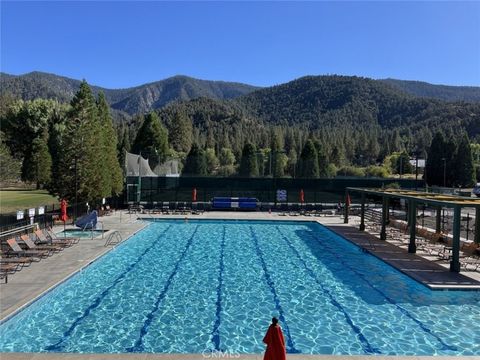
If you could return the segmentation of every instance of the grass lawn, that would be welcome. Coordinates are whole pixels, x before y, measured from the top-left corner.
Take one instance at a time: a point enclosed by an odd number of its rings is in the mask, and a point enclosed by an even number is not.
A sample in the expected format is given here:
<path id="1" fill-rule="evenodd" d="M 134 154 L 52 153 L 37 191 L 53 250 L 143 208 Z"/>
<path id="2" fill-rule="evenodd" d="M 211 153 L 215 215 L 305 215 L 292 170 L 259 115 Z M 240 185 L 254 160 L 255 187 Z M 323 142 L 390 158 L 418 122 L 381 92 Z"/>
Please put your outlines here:
<path id="1" fill-rule="evenodd" d="M 49 194 L 46 190 L 31 190 L 25 189 L 17 190 L 11 189 L 13 190 L 0 190 L 0 213 L 9 213 L 24 209 L 36 207 L 44 205 L 51 205 L 53 204 L 58 205 L 59 201 L 54 197 Z"/>

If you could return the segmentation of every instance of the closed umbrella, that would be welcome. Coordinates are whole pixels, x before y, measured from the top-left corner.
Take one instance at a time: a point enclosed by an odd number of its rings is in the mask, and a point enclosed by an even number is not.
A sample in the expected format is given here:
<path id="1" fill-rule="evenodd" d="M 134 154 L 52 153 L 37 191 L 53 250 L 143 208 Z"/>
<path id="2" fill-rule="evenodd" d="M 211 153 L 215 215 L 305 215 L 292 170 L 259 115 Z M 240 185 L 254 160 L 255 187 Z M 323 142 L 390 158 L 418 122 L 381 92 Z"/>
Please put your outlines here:
<path id="1" fill-rule="evenodd" d="M 302 188 L 300 191 L 299 199 L 300 197 L 300 202 L 303 203 L 305 202 L 304 195 L 304 191 Z"/>
<path id="2" fill-rule="evenodd" d="M 193 188 L 192 193 L 192 202 L 196 202 L 197 200 L 197 189 L 195 188 Z"/>
<path id="3" fill-rule="evenodd" d="M 64 235 L 65 233 L 65 224 L 68 219 L 67 210 L 67 203 L 65 199 L 62 199 L 60 205 L 61 214 L 60 215 L 60 220 L 64 222 Z"/>

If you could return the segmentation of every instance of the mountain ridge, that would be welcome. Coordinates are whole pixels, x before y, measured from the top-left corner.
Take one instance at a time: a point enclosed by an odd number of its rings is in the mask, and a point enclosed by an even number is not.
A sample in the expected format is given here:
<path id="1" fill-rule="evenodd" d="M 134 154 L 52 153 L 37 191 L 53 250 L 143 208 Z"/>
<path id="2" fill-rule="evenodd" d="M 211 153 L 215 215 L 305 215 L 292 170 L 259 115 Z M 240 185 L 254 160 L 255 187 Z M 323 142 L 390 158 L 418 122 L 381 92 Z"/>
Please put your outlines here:
<path id="1" fill-rule="evenodd" d="M 243 95 L 259 88 L 251 85 L 233 82 L 203 80 L 181 75 L 177 75 L 172 77 L 128 88 L 118 89 L 112 89 L 91 85 L 92 91 L 97 95 L 101 90 L 105 94 L 107 101 L 113 109 L 124 112 L 130 115 L 147 112 L 161 107 L 172 101 L 183 100 L 189 100 L 200 97 L 209 97 L 214 99 L 227 100 Z M 53 74 L 36 71 L 21 75 L 13 75 L 5 73 L 0 73 L 1 94 L 8 92 L 15 97 L 25 100 L 31 100 L 35 98 L 53 98 L 63 102 L 69 102 L 80 86 L 81 81 L 79 80 Z"/>
<path id="2" fill-rule="evenodd" d="M 186 101 L 203 97 L 219 100 L 230 100 L 247 96 L 252 93 L 266 89 L 272 89 L 306 78 L 322 78 L 327 79 L 330 75 L 305 76 L 285 83 L 267 87 L 259 87 L 237 82 L 216 81 L 199 79 L 183 75 L 177 75 L 164 79 L 126 88 L 112 89 L 91 84 L 92 91 L 96 94 L 103 91 L 110 106 L 118 113 L 123 113 L 127 116 L 159 109 L 172 102 L 179 101 Z M 14 75 L 0 72 L 0 90 L 2 94 L 9 92 L 15 97 L 25 100 L 30 100 L 36 98 L 53 98 L 65 103 L 72 99 L 82 81 L 46 72 L 33 71 L 22 75 Z M 373 79 L 361 77 L 343 76 L 336 76 L 337 79 L 357 78 L 387 85 L 391 88 L 406 94 L 422 98 L 438 99 L 444 101 L 457 101 L 480 102 L 480 87 L 466 86 L 436 85 L 420 81 L 389 79 Z"/>

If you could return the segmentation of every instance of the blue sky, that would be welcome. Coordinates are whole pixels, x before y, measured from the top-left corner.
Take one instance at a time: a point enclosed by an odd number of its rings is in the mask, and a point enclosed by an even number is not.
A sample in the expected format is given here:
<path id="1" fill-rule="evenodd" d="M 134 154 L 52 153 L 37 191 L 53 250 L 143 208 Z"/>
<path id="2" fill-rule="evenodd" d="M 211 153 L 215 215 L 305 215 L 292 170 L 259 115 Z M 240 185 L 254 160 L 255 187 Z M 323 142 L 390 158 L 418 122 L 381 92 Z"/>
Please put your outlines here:
<path id="1" fill-rule="evenodd" d="M 179 74 L 205 79 L 243 82 L 261 86 L 279 84 L 305 75 L 338 74 L 383 78 L 389 77 L 455 85 L 480 85 L 480 2 L 245 2 L 48 2 L 13 2 L 1 1 L 1 71 L 13 74 L 21 74 L 36 70 L 54 73 L 78 79 L 85 78 L 89 83 L 110 88 L 129 87 Z"/>

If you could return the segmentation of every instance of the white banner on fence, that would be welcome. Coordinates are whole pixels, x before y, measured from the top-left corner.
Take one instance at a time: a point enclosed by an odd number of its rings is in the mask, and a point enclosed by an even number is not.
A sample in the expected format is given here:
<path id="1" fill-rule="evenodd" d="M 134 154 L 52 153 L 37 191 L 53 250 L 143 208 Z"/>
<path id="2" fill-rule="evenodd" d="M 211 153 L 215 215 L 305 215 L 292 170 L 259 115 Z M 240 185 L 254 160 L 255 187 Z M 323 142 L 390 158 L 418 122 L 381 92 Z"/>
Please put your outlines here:
<path id="1" fill-rule="evenodd" d="M 18 210 L 17 213 L 17 217 L 16 215 L 17 220 L 20 220 L 24 219 L 24 212 L 22 210 Z"/>
<path id="2" fill-rule="evenodd" d="M 43 215 L 45 212 L 45 208 L 43 207 L 38 207 L 38 215 Z"/>
<path id="3" fill-rule="evenodd" d="M 34 217 L 35 215 L 35 208 L 30 208 L 29 211 L 29 217 Z"/>

